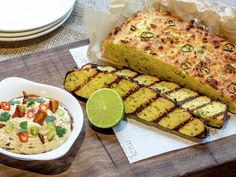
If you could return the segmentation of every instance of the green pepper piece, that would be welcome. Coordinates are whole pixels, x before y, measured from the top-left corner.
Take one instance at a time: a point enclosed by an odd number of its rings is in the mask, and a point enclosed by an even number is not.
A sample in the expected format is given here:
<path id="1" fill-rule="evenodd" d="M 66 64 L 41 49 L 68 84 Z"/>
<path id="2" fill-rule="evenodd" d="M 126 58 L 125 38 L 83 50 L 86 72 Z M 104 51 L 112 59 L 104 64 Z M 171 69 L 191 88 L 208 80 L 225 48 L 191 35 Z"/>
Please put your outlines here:
<path id="1" fill-rule="evenodd" d="M 183 62 L 180 66 L 183 70 L 187 70 L 191 69 L 192 65 L 188 62 Z"/>
<path id="2" fill-rule="evenodd" d="M 132 25 L 130 27 L 131 32 L 132 31 L 136 31 L 137 30 L 136 26 Z"/>
<path id="3" fill-rule="evenodd" d="M 54 122 L 50 122 L 46 124 L 48 130 L 55 130 L 56 126 Z"/>
<path id="4" fill-rule="evenodd" d="M 33 136 L 37 136 L 39 133 L 39 127 L 37 126 L 32 126 L 30 129 L 30 131 Z"/>
<path id="5" fill-rule="evenodd" d="M 232 84 L 228 85 L 227 89 L 230 93 L 235 94 L 236 92 L 236 83 L 230 83 Z"/>
<path id="6" fill-rule="evenodd" d="M 224 45 L 223 48 L 224 51 L 233 52 L 235 50 L 235 46 L 233 44 L 229 43 L 228 43 Z"/>
<path id="7" fill-rule="evenodd" d="M 47 132 L 46 136 L 48 141 L 52 141 L 56 134 L 56 127 L 55 123 L 51 122 L 47 124 L 48 131 Z"/>
<path id="8" fill-rule="evenodd" d="M 210 69 L 208 67 L 204 66 L 203 65 L 200 69 L 200 71 L 204 74 L 209 74 L 210 73 Z"/>
<path id="9" fill-rule="evenodd" d="M 167 22 L 166 20 L 164 24 L 168 26 L 168 27 L 172 27 L 175 26 L 175 22 L 174 24 L 173 20 L 167 20 Z"/>
<path id="10" fill-rule="evenodd" d="M 185 53 L 194 51 L 194 50 L 193 46 L 189 44 L 185 44 L 185 45 L 181 47 L 181 51 Z"/>
<path id="11" fill-rule="evenodd" d="M 65 114 L 65 112 L 60 108 L 55 112 L 60 116 L 64 116 Z"/>
<path id="12" fill-rule="evenodd" d="M 141 33 L 141 38 L 148 39 L 149 39 L 154 37 L 154 33 L 147 31 Z"/>
<path id="13" fill-rule="evenodd" d="M 9 120 L 6 124 L 5 130 L 6 134 L 7 132 L 8 134 L 12 132 L 14 128 L 14 123 L 10 121 Z"/>
<path id="14" fill-rule="evenodd" d="M 47 139 L 49 142 L 53 140 L 53 139 L 56 135 L 55 129 L 53 130 L 54 129 L 49 129 L 49 130 L 46 135 Z"/>

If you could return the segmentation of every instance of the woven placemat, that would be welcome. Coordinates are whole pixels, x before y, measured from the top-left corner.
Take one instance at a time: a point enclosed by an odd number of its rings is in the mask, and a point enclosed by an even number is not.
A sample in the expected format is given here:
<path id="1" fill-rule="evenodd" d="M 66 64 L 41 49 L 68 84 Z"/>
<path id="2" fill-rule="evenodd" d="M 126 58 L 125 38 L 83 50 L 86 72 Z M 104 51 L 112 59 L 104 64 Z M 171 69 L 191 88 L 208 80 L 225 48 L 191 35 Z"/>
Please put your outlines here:
<path id="1" fill-rule="evenodd" d="M 63 25 L 56 30 L 44 36 L 30 40 L 17 42 L 0 42 L 0 61 L 6 60 L 11 58 L 16 57 L 35 52 L 59 46 L 70 43 L 88 38 L 83 23 L 83 18 L 84 10 L 88 7 L 98 9 L 96 10 L 106 9 L 106 8 L 110 1 L 108 0 L 77 0 L 75 4 L 75 6 L 71 16 Z"/>

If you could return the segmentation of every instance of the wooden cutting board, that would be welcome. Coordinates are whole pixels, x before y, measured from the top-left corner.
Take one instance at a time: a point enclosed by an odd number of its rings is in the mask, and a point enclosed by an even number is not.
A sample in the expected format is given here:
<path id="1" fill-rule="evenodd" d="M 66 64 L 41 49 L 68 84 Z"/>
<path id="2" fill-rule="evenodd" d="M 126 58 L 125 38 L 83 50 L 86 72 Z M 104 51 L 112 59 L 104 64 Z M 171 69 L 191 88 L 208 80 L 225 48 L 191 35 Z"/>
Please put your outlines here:
<path id="1" fill-rule="evenodd" d="M 0 154 L 0 177 L 4 176 L 20 176 L 22 177 L 50 175 L 63 176 L 108 177 L 115 176 L 113 177 L 125 176 L 129 177 L 134 176 L 154 176 L 158 177 L 165 176 L 225 176 L 236 176 L 236 136 L 229 137 L 209 143 L 167 153 L 132 164 L 129 163 L 123 151 L 112 130 L 102 132 L 98 132 L 90 127 L 85 114 L 85 121 L 82 132 L 69 152 L 63 157 L 59 159 L 51 161 L 35 161 L 29 162 L 16 160 Z M 2 62 L 0 62 L 0 80 L 9 77 L 16 76 L 42 83 L 52 85 L 63 88 L 63 80 L 66 72 L 74 68 L 76 64 L 69 52 L 69 49 L 88 44 L 87 40 L 70 44 L 60 47 L 28 55 Z M 84 108 L 84 103 L 80 103 L 82 104 Z"/>

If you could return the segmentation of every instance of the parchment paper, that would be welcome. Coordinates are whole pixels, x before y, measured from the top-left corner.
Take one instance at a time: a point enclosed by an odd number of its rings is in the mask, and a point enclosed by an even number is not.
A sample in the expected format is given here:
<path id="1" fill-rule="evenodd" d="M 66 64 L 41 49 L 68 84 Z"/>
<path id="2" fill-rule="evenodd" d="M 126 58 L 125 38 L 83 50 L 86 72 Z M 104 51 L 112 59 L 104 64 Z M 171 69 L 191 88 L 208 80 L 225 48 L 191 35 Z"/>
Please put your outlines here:
<path id="1" fill-rule="evenodd" d="M 158 10 L 161 11 L 171 11 L 176 16 L 188 21 L 194 19 L 198 25 L 204 26 L 207 29 L 213 33 L 224 36 L 234 43 L 236 43 L 236 10 L 218 2 L 214 2 L 211 4 L 206 0 L 128 0 L 112 0 L 112 1 L 107 11 L 96 11 L 87 9 L 84 17 L 84 21 L 90 40 L 90 44 L 87 52 L 88 60 L 93 63 L 100 63 L 107 60 L 101 56 L 101 47 L 102 43 L 110 32 L 114 30 L 115 27 L 119 25 L 128 17 L 141 10 L 150 11 Z M 143 159 L 164 153 L 198 144 L 198 143 L 190 141 L 162 131 L 152 127 L 147 126 L 130 119 L 123 120 L 115 127 L 113 129 L 130 163 L 133 163 Z M 231 119 L 227 120 L 223 128 L 219 130 L 210 127 L 210 134 L 208 138 L 200 143 L 216 140 L 224 137 L 236 134 L 236 116 L 231 114 Z M 80 67 L 81 61 L 78 56 L 82 55 L 84 56 L 87 48 L 80 48 L 71 50 L 72 55 Z M 82 61 L 86 64 L 85 56 Z"/>
<path id="2" fill-rule="evenodd" d="M 209 142 L 215 140 L 232 135 L 236 135 L 236 116 L 231 114 L 231 119 L 227 120 L 224 125 L 221 129 L 209 128 L 209 136 L 204 141 L 194 142 L 163 131 L 156 128 L 145 125 L 136 121 L 132 119 L 125 119 L 121 121 L 118 125 L 113 128 L 119 142 L 130 163 L 132 163 L 154 156 L 162 154 L 168 152 L 188 147 L 201 143 Z M 79 68 L 89 62 L 88 58 L 86 54 L 89 46 L 84 46 L 74 49 L 70 49 L 70 52 Z"/>

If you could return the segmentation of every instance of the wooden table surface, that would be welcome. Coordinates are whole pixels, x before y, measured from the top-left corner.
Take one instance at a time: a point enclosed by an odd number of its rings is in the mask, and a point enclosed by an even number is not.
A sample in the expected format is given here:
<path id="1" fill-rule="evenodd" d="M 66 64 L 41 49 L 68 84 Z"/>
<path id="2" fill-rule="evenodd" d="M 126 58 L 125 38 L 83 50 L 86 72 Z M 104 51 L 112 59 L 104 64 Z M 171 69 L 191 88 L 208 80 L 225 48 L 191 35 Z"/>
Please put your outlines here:
<path id="1" fill-rule="evenodd" d="M 132 164 L 129 163 L 117 139 L 112 130 L 101 132 L 96 131 L 89 126 L 87 119 L 85 114 L 85 122 L 81 133 L 71 150 L 63 157 L 59 159 L 51 161 L 33 161 L 31 162 L 15 160 L 0 154 L 0 177 L 10 176 L 29 177 L 42 176 L 46 175 L 53 176 L 66 176 L 105 177 L 113 177 L 125 176 L 129 177 L 144 176 L 154 176 L 158 177 L 169 176 L 236 176 L 236 136 L 229 137 L 209 143 L 167 153 Z M 0 62 L 0 80 L 8 77 L 15 76 L 46 84 L 54 85 L 63 88 L 63 80 L 67 71 L 74 68 L 75 63 L 68 49 L 80 46 L 85 44 L 89 41 L 81 41 L 60 47 L 2 62 Z M 84 103 L 80 103 L 82 104 L 84 108 Z"/>

